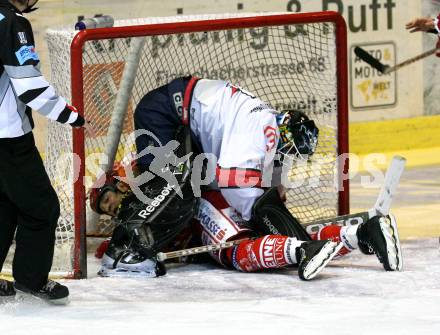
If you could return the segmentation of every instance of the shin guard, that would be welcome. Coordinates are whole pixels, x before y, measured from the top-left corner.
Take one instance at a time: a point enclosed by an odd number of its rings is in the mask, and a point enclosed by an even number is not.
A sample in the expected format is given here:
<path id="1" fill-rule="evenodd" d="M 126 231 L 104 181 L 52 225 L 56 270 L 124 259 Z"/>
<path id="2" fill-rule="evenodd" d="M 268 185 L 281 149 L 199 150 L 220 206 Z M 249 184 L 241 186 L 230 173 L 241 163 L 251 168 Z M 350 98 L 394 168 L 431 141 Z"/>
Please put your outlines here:
<path id="1" fill-rule="evenodd" d="M 238 270 L 245 272 L 253 272 L 264 269 L 271 268 L 281 268 L 291 264 L 296 264 L 297 262 L 295 251 L 297 247 L 301 245 L 302 241 L 300 241 L 295 238 L 277 235 L 266 235 L 266 236 L 253 240 L 245 241 L 230 250 L 227 254 L 230 258 L 230 263 Z"/>

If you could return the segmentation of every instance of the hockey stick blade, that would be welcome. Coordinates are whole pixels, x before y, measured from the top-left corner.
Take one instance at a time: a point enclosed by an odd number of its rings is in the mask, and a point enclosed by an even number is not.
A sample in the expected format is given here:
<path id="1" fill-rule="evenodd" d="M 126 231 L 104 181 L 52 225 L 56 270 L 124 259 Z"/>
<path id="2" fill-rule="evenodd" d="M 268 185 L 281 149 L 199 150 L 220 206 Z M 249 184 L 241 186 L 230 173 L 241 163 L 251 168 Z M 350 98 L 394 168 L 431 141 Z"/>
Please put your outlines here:
<path id="1" fill-rule="evenodd" d="M 303 224 L 304 227 L 309 234 L 318 233 L 320 229 L 326 226 L 333 225 L 337 225 L 346 226 L 359 224 L 368 221 L 370 218 L 370 211 L 361 212 L 352 214 L 343 215 L 331 218 L 323 219 Z"/>
<path id="2" fill-rule="evenodd" d="M 358 57 L 365 62 L 382 73 L 386 73 L 389 66 L 387 65 L 382 64 L 379 60 L 375 58 L 369 53 L 365 50 L 359 47 L 354 47 L 354 51 L 357 57 Z"/>
<path id="3" fill-rule="evenodd" d="M 394 156 L 386 173 L 385 178 L 374 207 L 367 211 L 357 213 L 338 216 L 333 218 L 323 219 L 307 223 L 303 225 L 306 229 L 308 233 L 317 233 L 322 227 L 335 224 L 347 226 L 362 223 L 377 215 L 388 215 L 390 211 L 391 203 L 394 196 L 406 163 L 406 159 L 400 156 Z"/>

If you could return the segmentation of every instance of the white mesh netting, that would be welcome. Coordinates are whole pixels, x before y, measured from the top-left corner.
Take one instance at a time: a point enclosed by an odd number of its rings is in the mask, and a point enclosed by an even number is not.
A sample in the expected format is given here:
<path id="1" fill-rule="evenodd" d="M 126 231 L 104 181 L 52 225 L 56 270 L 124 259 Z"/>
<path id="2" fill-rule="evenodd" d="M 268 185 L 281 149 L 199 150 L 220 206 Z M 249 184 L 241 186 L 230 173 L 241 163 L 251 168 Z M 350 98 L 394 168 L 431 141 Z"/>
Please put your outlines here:
<path id="1" fill-rule="evenodd" d="M 147 92 L 166 83 L 176 77 L 189 74 L 206 78 L 227 80 L 246 89 L 279 109 L 296 108 L 305 111 L 316 123 L 320 130 L 318 151 L 311 162 L 293 170 L 290 177 L 292 181 L 302 180 L 301 186 L 288 190 L 288 207 L 302 222 L 338 215 L 338 193 L 334 182 L 338 175 L 337 154 L 337 103 L 336 48 L 335 25 L 331 23 L 310 23 L 302 25 L 280 25 L 230 30 L 225 25 L 224 30 L 152 36 L 146 36 L 137 74 L 128 104 L 128 111 L 117 159 L 121 159 L 128 151 L 133 150 L 133 140 L 127 136 L 133 129 L 131 116 L 135 106 Z M 130 37 L 85 42 L 83 55 L 84 95 L 84 116 L 98 128 L 98 137 L 85 139 L 86 169 L 88 165 L 87 158 L 90 154 L 103 152 L 111 114 L 130 47 Z M 72 272 L 72 255 L 74 235 L 72 131 L 70 127 L 51 122 L 49 126 L 46 156 L 46 167 L 61 201 L 61 215 L 57 232 L 56 253 L 53 272 Z M 49 46 L 52 76 L 51 81 L 59 93 L 70 101 L 71 95 L 70 56 L 70 43 L 77 32 L 70 27 L 63 29 L 52 29 L 48 31 L 47 40 Z M 116 21 L 114 26 L 122 26 L 252 16 L 257 14 L 224 14 L 219 15 L 185 16 Z M 108 233 L 111 229 L 104 217 L 100 219 L 101 224 L 87 224 L 88 234 Z M 87 170 L 86 175 L 91 175 L 86 190 L 93 180 L 94 173 Z M 87 219 L 92 210 L 87 206 Z"/>

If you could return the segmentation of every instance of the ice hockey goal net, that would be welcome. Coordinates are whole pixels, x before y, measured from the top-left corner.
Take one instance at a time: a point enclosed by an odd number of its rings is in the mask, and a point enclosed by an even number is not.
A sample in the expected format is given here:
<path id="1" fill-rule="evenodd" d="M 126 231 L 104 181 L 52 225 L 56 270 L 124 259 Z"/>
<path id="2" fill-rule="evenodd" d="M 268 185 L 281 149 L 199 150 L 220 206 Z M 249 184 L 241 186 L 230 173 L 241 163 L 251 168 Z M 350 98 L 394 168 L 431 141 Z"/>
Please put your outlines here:
<path id="1" fill-rule="evenodd" d="M 122 105 L 126 112 L 122 135 L 116 156 L 117 161 L 134 149 L 132 134 L 132 113 L 137 103 L 147 92 L 164 84 L 176 77 L 191 74 L 199 77 L 226 80 L 241 86 L 279 109 L 296 108 L 304 111 L 315 121 L 320 129 L 319 149 L 314 160 L 319 159 L 319 167 L 312 161 L 291 173 L 292 180 L 303 179 L 300 187 L 290 189 L 288 193 L 288 208 L 303 222 L 348 213 L 348 184 L 344 181 L 342 189 L 337 187 L 344 168 L 336 157 L 347 151 L 347 124 L 346 31 L 343 17 L 333 12 L 298 14 L 231 14 L 156 18 L 116 21 L 114 27 L 77 32 L 70 28 L 49 30 L 47 37 L 51 58 L 52 82 L 60 94 L 69 99 L 99 131 L 93 139 L 82 131 L 50 122 L 45 161 L 47 169 L 61 202 L 61 216 L 59 222 L 53 271 L 64 276 L 80 278 L 86 276 L 86 235 L 107 235 L 112 229 L 109 219 L 102 216 L 96 224 L 86 199 L 86 193 L 97 173 L 92 168 L 108 144 L 111 119 L 121 99 L 126 101 Z"/>

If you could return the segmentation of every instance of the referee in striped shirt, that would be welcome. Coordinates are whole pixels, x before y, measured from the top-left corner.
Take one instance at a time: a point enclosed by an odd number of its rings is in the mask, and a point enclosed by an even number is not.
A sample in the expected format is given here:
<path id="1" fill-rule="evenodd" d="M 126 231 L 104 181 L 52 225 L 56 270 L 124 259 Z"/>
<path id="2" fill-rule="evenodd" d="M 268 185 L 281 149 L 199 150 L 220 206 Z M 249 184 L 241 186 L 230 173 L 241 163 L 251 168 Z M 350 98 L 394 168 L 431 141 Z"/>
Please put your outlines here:
<path id="1" fill-rule="evenodd" d="M 50 119 L 76 127 L 83 127 L 93 133 L 93 129 L 77 112 L 74 107 L 68 105 L 64 99 L 56 94 L 54 89 L 41 74 L 39 58 L 36 51 L 31 23 L 22 15 L 36 9 L 32 8 L 38 0 L 0 0 L 0 271 L 15 234 L 16 238 L 16 248 L 13 263 L 13 271 L 14 283 L 0 279 L 0 296 L 14 296 L 16 290 L 27 293 L 55 302 L 66 301 L 69 293 L 66 287 L 47 278 L 52 265 L 55 239 L 55 230 L 60 213 L 58 197 L 51 184 L 34 141 L 32 130 L 34 125 L 31 113 L 34 110 Z"/>

